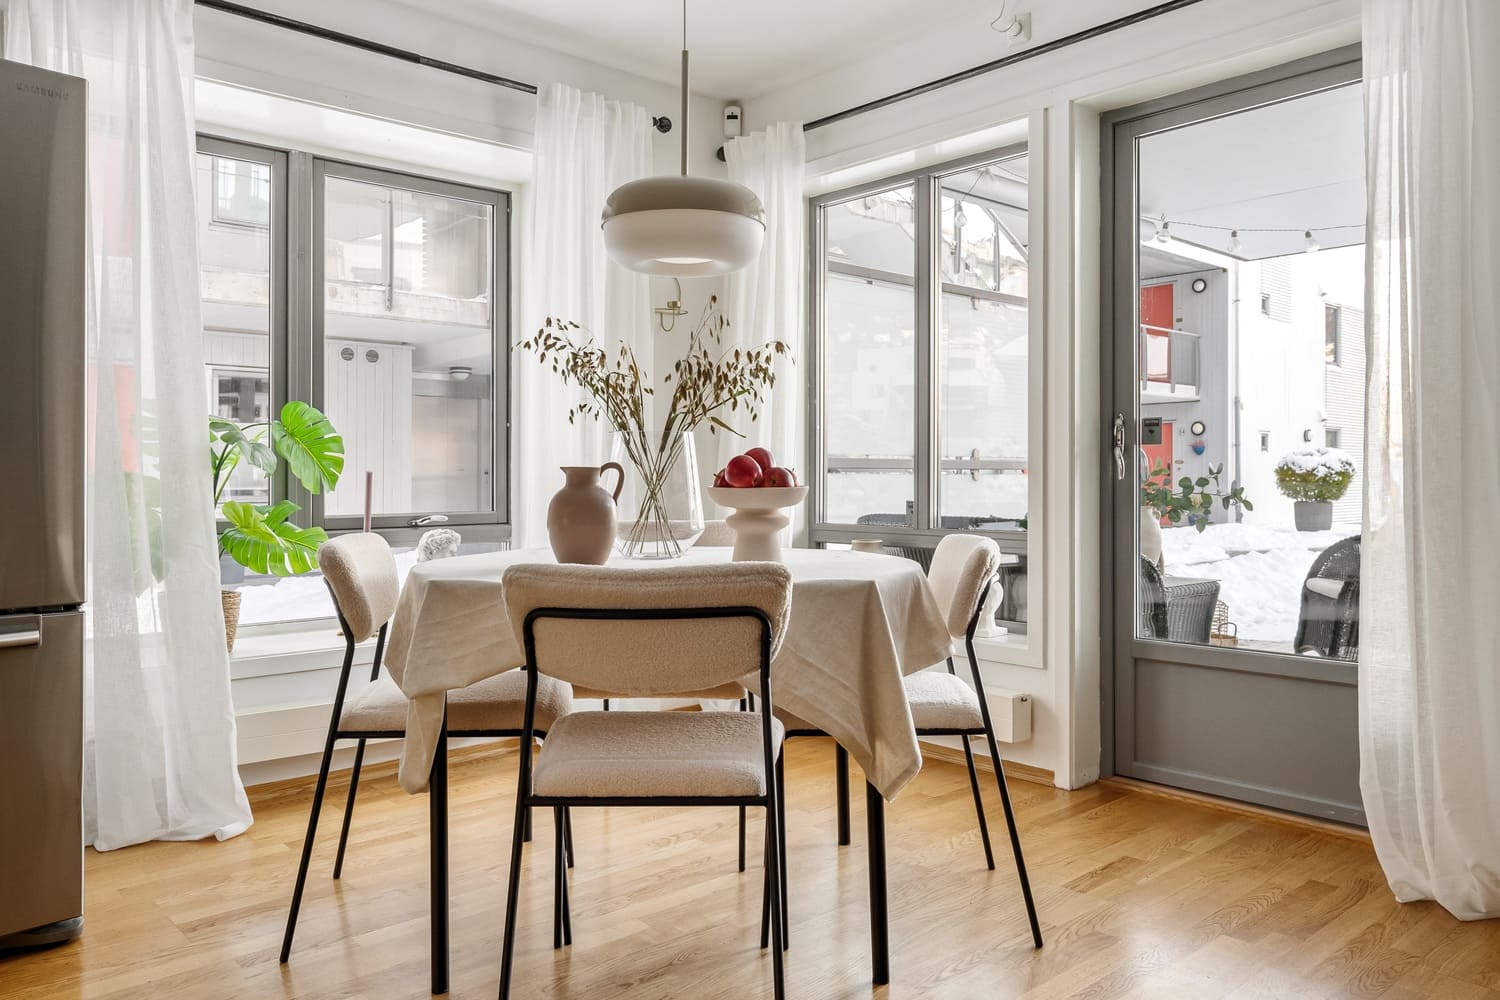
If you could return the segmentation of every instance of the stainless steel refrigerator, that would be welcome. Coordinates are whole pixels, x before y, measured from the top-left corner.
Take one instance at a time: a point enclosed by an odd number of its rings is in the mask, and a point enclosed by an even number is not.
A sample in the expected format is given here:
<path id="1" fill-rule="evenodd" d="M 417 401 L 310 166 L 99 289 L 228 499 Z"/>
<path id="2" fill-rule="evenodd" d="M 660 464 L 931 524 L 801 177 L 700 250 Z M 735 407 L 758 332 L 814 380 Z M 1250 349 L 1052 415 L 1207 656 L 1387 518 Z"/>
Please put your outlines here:
<path id="1" fill-rule="evenodd" d="M 82 924 L 82 779 L 84 707 L 84 598 L 85 342 L 86 84 L 80 79 L 0 59 L 0 949 L 51 943 L 78 935 Z"/>

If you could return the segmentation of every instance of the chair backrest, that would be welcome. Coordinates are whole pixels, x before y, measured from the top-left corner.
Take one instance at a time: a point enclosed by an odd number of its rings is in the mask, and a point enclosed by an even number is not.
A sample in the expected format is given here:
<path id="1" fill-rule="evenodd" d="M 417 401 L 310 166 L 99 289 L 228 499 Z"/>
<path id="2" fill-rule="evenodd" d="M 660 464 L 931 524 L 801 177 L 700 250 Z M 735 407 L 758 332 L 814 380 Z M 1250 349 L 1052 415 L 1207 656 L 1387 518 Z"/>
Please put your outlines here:
<path id="1" fill-rule="evenodd" d="M 790 574 L 784 565 L 748 562 L 703 566 L 675 566 L 643 569 L 537 564 L 511 566 L 502 578 L 506 607 L 516 637 L 525 644 L 531 615 L 528 665 L 546 675 L 584 687 L 631 697 L 663 696 L 715 687 L 761 671 L 765 625 L 759 618 L 740 616 L 660 617 L 662 612 L 708 609 L 752 609 L 764 614 L 770 625 L 770 654 L 774 655 L 783 633 L 790 606 Z M 581 617 L 591 612 L 604 613 L 600 618 Z"/>
<path id="2" fill-rule="evenodd" d="M 347 626 L 352 641 L 361 642 L 384 626 L 393 617 L 399 593 L 399 581 L 394 557 L 384 537 L 371 533 L 353 533 L 340 536 L 322 544 L 317 551 L 318 562 L 340 614 Z"/>
<path id="3" fill-rule="evenodd" d="M 1335 542 L 1322 551 L 1315 559 L 1307 574 L 1306 579 L 1322 578 L 1340 580 L 1359 580 L 1361 559 L 1361 536 L 1355 535 Z"/>
<path id="4" fill-rule="evenodd" d="M 1000 563 L 999 548 L 993 540 L 976 535 L 952 534 L 944 537 L 933 552 L 927 578 L 947 621 L 950 634 L 957 636 L 965 635 L 976 613 L 986 588 L 993 581 Z"/>
<path id="5" fill-rule="evenodd" d="M 695 544 L 701 547 L 724 547 L 733 546 L 736 541 L 736 534 L 734 529 L 730 528 L 725 520 L 707 520 L 704 531 Z"/>

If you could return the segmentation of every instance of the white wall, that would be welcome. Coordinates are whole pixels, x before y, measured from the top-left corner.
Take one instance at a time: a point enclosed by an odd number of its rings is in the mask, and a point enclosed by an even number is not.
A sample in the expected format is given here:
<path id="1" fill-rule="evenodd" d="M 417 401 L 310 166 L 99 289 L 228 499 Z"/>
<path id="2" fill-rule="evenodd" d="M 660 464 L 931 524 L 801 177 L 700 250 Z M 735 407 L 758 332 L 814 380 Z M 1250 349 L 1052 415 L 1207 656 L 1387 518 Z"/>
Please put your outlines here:
<path id="1" fill-rule="evenodd" d="M 1188 89 L 1357 41 L 1359 8 L 1355 0 L 1273 0 L 1257 4 L 1211 1 L 809 133 L 809 177 L 824 190 L 942 160 L 997 144 L 1008 123 L 1029 122 L 1033 181 L 1045 194 L 1032 208 L 1032 223 L 1045 260 L 1045 275 L 1035 288 L 1035 307 L 1042 311 L 1042 370 L 1032 395 L 1042 443 L 1031 470 L 1042 477 L 1043 503 L 1032 511 L 1032 531 L 1040 535 L 1040 557 L 1033 561 L 1029 589 L 1037 667 L 1000 662 L 1010 658 L 1000 644 L 986 644 L 986 684 L 1028 692 L 1036 702 L 1035 736 L 1006 752 L 1016 760 L 1055 771 L 1057 785 L 1074 788 L 1098 777 L 1100 755 L 1098 610 L 1101 447 L 1098 368 L 1099 112 Z M 959 68 L 945 63 L 953 51 L 951 27 L 937 22 L 910 42 L 745 103 L 750 128 L 775 120 L 818 117 Z M 1033 12 L 1034 45 L 1083 26 L 1063 21 L 1078 12 L 1053 5 Z M 1091 3 L 1096 21 L 1118 15 Z M 967 142 L 964 137 L 987 130 L 986 138 Z"/>

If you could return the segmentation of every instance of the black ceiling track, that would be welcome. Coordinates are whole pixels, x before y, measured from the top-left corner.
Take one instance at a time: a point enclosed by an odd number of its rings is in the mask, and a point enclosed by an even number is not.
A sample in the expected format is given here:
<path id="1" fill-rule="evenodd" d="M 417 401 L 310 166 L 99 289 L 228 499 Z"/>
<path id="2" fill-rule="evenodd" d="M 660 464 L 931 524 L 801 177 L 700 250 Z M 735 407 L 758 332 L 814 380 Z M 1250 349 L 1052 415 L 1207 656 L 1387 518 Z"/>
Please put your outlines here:
<path id="1" fill-rule="evenodd" d="M 1197 4 L 1203 0 L 1170 0 L 1139 11 L 968 69 L 964 70 L 807 122 L 803 130 L 809 131 L 826 126 L 975 78 L 1015 64 Z"/>
<path id="2" fill-rule="evenodd" d="M 1156 5 L 968 69 L 953 73 L 806 123 L 803 130 L 810 131 L 966 81 L 1045 54 L 1195 5 L 1204 0 L 1169 0 Z M 422 54 L 258 9 L 228 0 L 194 0 L 196 5 L 399 60 L 529 94 L 537 94 L 537 85 L 426 56 Z M 656 118 L 652 122 L 661 132 L 670 130 L 670 119 Z"/>
<path id="3" fill-rule="evenodd" d="M 272 13 L 227 0 L 194 0 L 196 5 L 341 44 L 402 61 L 477 80 L 528 94 L 537 94 L 536 85 L 422 55 L 418 53 Z"/>

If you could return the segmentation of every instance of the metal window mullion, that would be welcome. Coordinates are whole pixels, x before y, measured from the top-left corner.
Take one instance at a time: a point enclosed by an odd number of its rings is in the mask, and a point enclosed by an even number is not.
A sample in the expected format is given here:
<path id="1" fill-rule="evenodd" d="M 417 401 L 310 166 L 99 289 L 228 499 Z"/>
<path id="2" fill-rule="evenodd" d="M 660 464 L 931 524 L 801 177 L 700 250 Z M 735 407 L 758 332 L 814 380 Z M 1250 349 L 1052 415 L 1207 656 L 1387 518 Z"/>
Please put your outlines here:
<path id="1" fill-rule="evenodd" d="M 915 236 L 915 375 L 914 379 L 915 433 L 913 453 L 914 475 L 914 500 L 913 527 L 929 530 L 936 525 L 937 495 L 937 474 L 934 466 L 937 453 L 936 382 L 936 297 L 939 243 L 936 233 L 937 177 L 925 174 L 914 181 L 917 209 Z"/>
<path id="2" fill-rule="evenodd" d="M 321 407 L 321 400 L 313 394 L 321 373 L 321 366 L 314 366 L 312 325 L 314 294 L 321 276 L 312 272 L 308 262 L 321 260 L 321 254 L 314 253 L 314 160 L 310 153 L 292 150 L 288 155 L 286 227 L 286 333 L 283 346 L 282 365 L 286 394 L 283 399 L 299 399 Z M 322 497 L 311 493 L 283 469 L 285 496 L 307 512 L 308 523 L 321 526 L 323 517 Z"/>
<path id="3" fill-rule="evenodd" d="M 807 412 L 809 416 L 806 437 L 806 461 L 811 485 L 807 516 L 811 525 L 825 521 L 827 497 L 827 470 L 824 458 L 826 451 L 822 353 L 825 348 L 823 305 L 827 266 L 826 236 L 824 222 L 825 204 L 811 199 L 808 203 L 809 271 L 806 324 L 807 345 L 803 355 L 807 365 Z"/>

